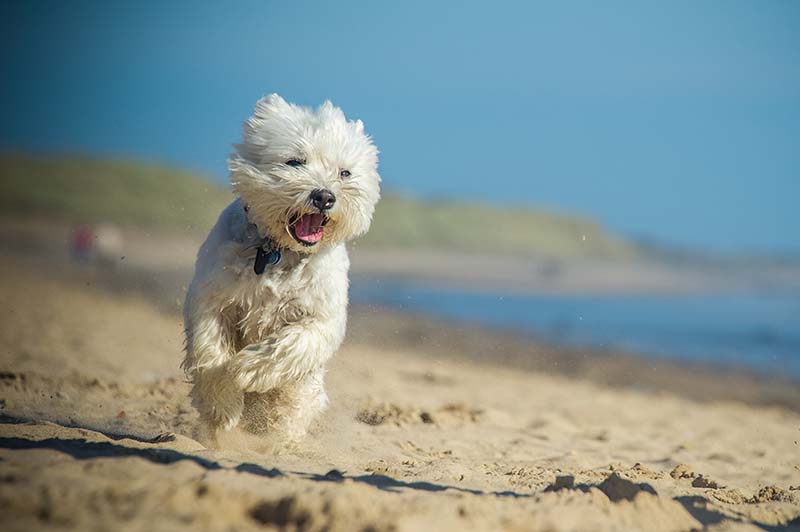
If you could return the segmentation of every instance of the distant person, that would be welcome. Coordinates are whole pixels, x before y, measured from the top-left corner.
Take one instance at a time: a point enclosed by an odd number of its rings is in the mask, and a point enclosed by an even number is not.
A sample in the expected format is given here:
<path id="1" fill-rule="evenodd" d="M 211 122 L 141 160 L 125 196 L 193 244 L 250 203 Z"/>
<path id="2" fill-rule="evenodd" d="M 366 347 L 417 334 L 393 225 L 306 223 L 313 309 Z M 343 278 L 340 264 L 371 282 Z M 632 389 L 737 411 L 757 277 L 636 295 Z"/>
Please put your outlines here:
<path id="1" fill-rule="evenodd" d="M 76 262 L 83 264 L 89 264 L 92 258 L 94 238 L 93 232 L 90 226 L 86 225 L 80 225 L 73 230 L 70 245 L 70 254 L 72 259 Z"/>

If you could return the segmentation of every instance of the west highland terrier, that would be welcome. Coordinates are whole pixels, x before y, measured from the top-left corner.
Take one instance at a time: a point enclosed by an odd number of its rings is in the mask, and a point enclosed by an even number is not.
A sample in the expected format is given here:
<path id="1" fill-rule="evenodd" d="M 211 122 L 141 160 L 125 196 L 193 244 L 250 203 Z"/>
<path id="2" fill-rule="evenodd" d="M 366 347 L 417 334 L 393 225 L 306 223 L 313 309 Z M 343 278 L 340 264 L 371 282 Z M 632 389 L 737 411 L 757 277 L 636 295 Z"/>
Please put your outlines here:
<path id="1" fill-rule="evenodd" d="M 191 397 L 212 440 L 237 426 L 247 432 L 293 442 L 303 438 L 312 420 L 328 405 L 323 382 L 326 364 L 339 347 L 345 334 L 349 259 L 344 243 L 367 232 L 379 194 L 378 152 L 360 121 L 348 121 L 341 110 L 327 101 L 315 110 L 291 104 L 274 94 L 261 99 L 243 128 L 243 142 L 236 146 L 228 164 L 236 200 L 224 210 L 199 251 L 194 275 L 185 301 L 186 355 L 182 365 L 193 384 Z"/>

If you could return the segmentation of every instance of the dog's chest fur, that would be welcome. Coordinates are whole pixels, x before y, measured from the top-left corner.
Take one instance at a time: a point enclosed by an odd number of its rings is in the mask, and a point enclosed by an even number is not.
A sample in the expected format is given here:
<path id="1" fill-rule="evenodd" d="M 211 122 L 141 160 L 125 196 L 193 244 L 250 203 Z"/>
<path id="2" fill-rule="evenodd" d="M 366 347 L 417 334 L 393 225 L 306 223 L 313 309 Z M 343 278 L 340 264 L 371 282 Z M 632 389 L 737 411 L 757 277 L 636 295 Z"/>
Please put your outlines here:
<path id="1" fill-rule="evenodd" d="M 343 246 L 323 254 L 301 257 L 293 253 L 286 253 L 278 265 L 268 267 L 263 274 L 257 275 L 253 272 L 252 261 L 238 260 L 235 267 L 231 267 L 237 276 L 234 300 L 228 310 L 239 334 L 236 349 L 241 349 L 247 345 L 262 341 L 273 332 L 282 327 L 323 318 L 332 311 L 332 305 L 345 312 L 347 303 L 346 290 L 347 256 Z M 344 284 L 344 292 L 340 287 Z"/>

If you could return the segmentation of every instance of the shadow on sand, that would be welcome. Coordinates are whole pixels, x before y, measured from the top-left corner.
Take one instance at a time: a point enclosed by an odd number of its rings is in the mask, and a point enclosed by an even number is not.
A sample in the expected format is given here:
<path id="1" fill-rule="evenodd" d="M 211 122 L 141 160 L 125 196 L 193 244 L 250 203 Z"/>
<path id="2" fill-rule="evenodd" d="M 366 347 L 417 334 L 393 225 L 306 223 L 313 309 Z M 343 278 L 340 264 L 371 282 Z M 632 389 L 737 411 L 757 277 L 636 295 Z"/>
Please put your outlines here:
<path id="1" fill-rule="evenodd" d="M 352 476 L 346 475 L 336 470 L 332 470 L 324 475 L 296 472 L 292 472 L 305 479 L 317 482 L 342 482 L 346 480 L 366 484 L 387 492 L 398 493 L 404 488 L 431 492 L 439 492 L 449 490 L 476 495 L 489 495 L 499 497 L 527 498 L 533 497 L 536 493 L 519 493 L 511 491 L 495 491 L 491 492 L 475 489 L 463 488 L 445 484 L 438 484 L 425 481 L 405 482 L 385 475 L 375 474 Z"/>
<path id="2" fill-rule="evenodd" d="M 157 464 L 167 465 L 182 461 L 190 461 L 209 471 L 229 469 L 240 473 L 251 474 L 268 478 L 274 478 L 286 476 L 284 472 L 276 468 L 268 469 L 254 463 L 242 463 L 232 468 L 225 467 L 218 462 L 198 456 L 160 447 L 146 448 L 132 447 L 114 442 L 93 442 L 80 438 L 69 439 L 53 438 L 38 440 L 16 437 L 0 437 L 0 449 L 19 450 L 31 450 L 44 449 L 56 451 L 66 454 L 77 460 L 85 460 L 97 458 L 117 458 L 138 457 Z M 349 476 L 334 470 L 324 475 L 302 472 L 291 472 L 297 477 L 316 482 L 342 482 L 346 480 L 366 484 L 387 492 L 398 493 L 403 489 L 408 489 L 435 492 L 450 490 L 477 495 L 488 495 L 521 498 L 535 495 L 510 491 L 490 492 L 422 481 L 414 482 L 406 482 L 383 475 L 376 474 Z M 154 439 L 144 439 L 140 436 L 117 434 L 110 435 L 92 428 L 92 430 L 115 440 L 130 439 L 143 443 L 154 443 Z M 0 423 L 20 424 L 27 422 L 8 416 L 1 416 Z"/>
<path id="3" fill-rule="evenodd" d="M 709 500 L 701 496 L 680 496 L 675 498 L 693 517 L 706 527 L 724 522 L 729 523 L 741 523 L 743 526 L 751 523 L 755 524 L 760 528 L 768 532 L 789 531 L 800 531 L 800 518 L 797 518 L 783 525 L 770 525 L 759 521 L 751 520 L 747 518 L 736 518 L 722 513 L 709 506 Z"/>

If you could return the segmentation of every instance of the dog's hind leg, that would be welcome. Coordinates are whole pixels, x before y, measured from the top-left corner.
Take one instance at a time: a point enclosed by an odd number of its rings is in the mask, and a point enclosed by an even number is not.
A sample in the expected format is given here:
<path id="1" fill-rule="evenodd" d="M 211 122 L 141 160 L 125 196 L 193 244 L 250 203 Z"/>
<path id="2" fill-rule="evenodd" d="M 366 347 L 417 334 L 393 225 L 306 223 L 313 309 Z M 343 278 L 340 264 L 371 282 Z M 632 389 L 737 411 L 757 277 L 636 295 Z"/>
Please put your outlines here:
<path id="1" fill-rule="evenodd" d="M 265 437 L 277 445 L 297 442 L 304 437 L 312 421 L 327 407 L 328 401 L 324 388 L 324 370 L 321 368 L 299 380 L 286 383 L 265 393 L 246 393 L 244 401 L 245 405 L 241 426 L 245 431 Z"/>

